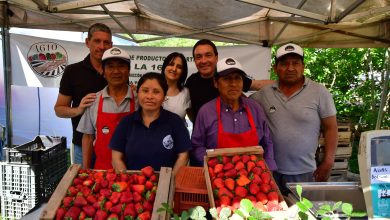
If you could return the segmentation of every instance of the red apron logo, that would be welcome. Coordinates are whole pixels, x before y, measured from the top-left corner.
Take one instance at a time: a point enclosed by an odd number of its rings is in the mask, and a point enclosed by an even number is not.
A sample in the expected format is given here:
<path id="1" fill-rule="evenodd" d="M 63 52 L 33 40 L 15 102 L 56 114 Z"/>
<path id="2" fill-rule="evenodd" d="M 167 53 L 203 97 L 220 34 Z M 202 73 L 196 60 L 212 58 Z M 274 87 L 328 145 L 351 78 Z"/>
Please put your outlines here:
<path id="1" fill-rule="evenodd" d="M 36 43 L 31 46 L 27 54 L 28 62 L 30 66 L 37 75 L 44 77 L 58 77 L 63 73 L 68 61 L 67 57 L 67 53 L 65 49 L 60 45 L 56 43 L 50 42 L 39 42 L 41 43 Z"/>

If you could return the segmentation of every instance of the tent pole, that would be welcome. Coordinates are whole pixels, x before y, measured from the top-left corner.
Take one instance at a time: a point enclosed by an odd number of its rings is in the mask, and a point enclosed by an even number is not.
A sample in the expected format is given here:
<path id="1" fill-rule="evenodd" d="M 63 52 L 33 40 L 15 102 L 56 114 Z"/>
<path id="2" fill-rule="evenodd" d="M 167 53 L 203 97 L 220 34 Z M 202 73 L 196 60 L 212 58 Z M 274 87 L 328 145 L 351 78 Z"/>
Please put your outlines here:
<path id="1" fill-rule="evenodd" d="M 387 57 L 387 61 L 385 63 L 388 65 L 385 65 L 385 71 L 386 71 L 384 75 L 385 76 L 384 80 L 384 84 L 382 92 L 380 105 L 375 129 L 378 130 L 381 128 L 381 125 L 384 114 L 384 110 L 387 99 L 389 86 L 390 68 L 390 46 L 387 50 L 385 57 Z"/>
<path id="2" fill-rule="evenodd" d="M 8 3 L 6 2 L 5 1 L 3 9 L 4 21 L 2 29 L 2 39 L 3 57 L 4 73 L 5 97 L 5 101 L 6 109 L 5 107 L 6 115 L 6 123 L 7 143 L 7 147 L 12 147 L 12 138 L 13 134 L 12 130 L 11 111 L 11 103 L 12 105 L 11 92 L 12 72 L 11 67 L 10 44 L 9 26 L 8 7 Z"/>

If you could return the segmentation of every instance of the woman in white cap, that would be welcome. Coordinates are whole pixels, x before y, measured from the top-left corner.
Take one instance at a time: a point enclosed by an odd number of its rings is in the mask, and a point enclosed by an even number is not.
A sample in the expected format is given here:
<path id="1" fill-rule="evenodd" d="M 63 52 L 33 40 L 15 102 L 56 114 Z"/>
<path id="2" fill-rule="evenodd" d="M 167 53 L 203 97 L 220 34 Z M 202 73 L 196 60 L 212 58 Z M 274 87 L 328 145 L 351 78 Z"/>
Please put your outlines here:
<path id="1" fill-rule="evenodd" d="M 273 153 L 273 146 L 268 126 L 266 122 L 266 117 L 261 106 L 254 101 L 242 95 L 243 91 L 243 82 L 247 75 L 243 70 L 239 62 L 233 58 L 225 58 L 217 62 L 217 71 L 214 76 L 214 84 L 218 91 L 220 96 L 202 106 L 196 119 L 191 139 L 193 148 L 191 152 L 191 164 L 201 166 L 203 165 L 203 159 L 207 149 L 222 148 L 244 147 L 261 145 L 264 149 L 264 158 L 271 171 L 277 169 Z"/>

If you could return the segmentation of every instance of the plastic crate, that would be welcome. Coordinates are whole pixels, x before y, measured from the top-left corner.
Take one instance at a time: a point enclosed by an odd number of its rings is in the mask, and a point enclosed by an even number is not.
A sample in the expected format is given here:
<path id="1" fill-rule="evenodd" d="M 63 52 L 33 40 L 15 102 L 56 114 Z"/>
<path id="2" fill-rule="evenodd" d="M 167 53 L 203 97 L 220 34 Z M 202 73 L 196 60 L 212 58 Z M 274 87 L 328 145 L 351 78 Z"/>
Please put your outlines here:
<path id="1" fill-rule="evenodd" d="M 208 193 L 204 174 L 203 167 L 191 167 L 185 166 L 180 169 L 175 178 L 175 186 L 174 205 L 173 209 L 175 213 L 180 213 L 185 210 L 187 210 L 196 206 L 201 206 L 207 210 L 209 210 L 209 204 Z"/>
<path id="2" fill-rule="evenodd" d="M 27 164 L 34 165 L 44 163 L 52 160 L 58 156 L 56 155 L 66 152 L 67 147 L 66 146 L 66 137 L 37 136 L 33 141 L 11 148 L 7 148 L 6 153 L 6 162 L 10 163 Z"/>
<path id="3" fill-rule="evenodd" d="M 1 216 L 3 220 L 8 219 L 12 219 L 12 220 L 16 219 L 20 219 L 30 211 L 35 205 L 33 201 L 26 199 L 28 200 L 19 199 L 4 197 L 2 195 L 1 202 Z"/>

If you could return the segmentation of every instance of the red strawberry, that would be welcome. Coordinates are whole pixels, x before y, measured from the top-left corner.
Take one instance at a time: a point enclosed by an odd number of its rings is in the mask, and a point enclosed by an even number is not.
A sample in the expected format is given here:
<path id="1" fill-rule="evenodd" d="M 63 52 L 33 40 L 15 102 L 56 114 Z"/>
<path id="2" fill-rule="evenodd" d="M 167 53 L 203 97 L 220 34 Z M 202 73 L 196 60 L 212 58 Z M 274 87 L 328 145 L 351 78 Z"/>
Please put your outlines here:
<path id="1" fill-rule="evenodd" d="M 78 192 L 79 191 L 75 188 L 77 187 L 71 186 L 70 186 L 67 191 L 67 195 L 71 196 L 75 196 Z"/>
<path id="2" fill-rule="evenodd" d="M 212 167 L 208 167 L 209 174 L 211 178 L 215 177 L 215 175 L 214 171 Z"/>
<path id="3" fill-rule="evenodd" d="M 256 195 L 260 190 L 260 187 L 256 184 L 252 182 L 249 186 L 249 191 L 252 195 Z"/>
<path id="4" fill-rule="evenodd" d="M 231 162 L 227 162 L 223 167 L 223 170 L 226 171 L 234 168 L 234 166 Z"/>
<path id="5" fill-rule="evenodd" d="M 95 213 L 96 213 L 96 209 L 92 206 L 91 205 L 87 205 L 87 206 L 82 207 L 82 209 L 86 214 L 88 217 L 94 217 Z"/>
<path id="6" fill-rule="evenodd" d="M 132 204 L 127 204 L 124 209 L 124 214 L 123 212 L 124 217 L 130 216 L 132 217 L 136 217 L 137 214 L 135 208 L 134 209 L 134 204 L 130 203 Z"/>
<path id="7" fill-rule="evenodd" d="M 242 159 L 242 163 L 243 161 L 245 165 L 250 159 L 251 158 L 247 155 L 242 155 L 241 157 Z"/>
<path id="8" fill-rule="evenodd" d="M 222 172 L 223 168 L 223 164 L 216 164 L 214 167 L 214 173 L 217 174 L 221 172 Z"/>
<path id="9" fill-rule="evenodd" d="M 217 178 L 223 178 L 225 174 L 223 173 L 225 172 L 221 172 L 217 174 L 216 177 Z"/>
<path id="10" fill-rule="evenodd" d="M 233 195 L 228 189 L 224 188 L 220 188 L 217 193 L 217 194 L 219 198 L 224 195 L 226 195 L 231 198 L 233 198 Z"/>
<path id="11" fill-rule="evenodd" d="M 132 201 L 133 199 L 133 194 L 131 192 L 127 191 L 123 192 L 122 192 L 120 200 L 120 203 L 128 203 Z"/>
<path id="12" fill-rule="evenodd" d="M 131 185 L 131 190 L 134 192 L 139 192 L 137 193 L 142 194 L 145 190 L 145 185 L 141 185 L 137 184 L 138 185 Z"/>
<path id="13" fill-rule="evenodd" d="M 112 213 L 108 216 L 107 220 L 119 220 L 119 217 L 117 213 Z"/>
<path id="14" fill-rule="evenodd" d="M 266 184 L 264 184 L 264 183 L 260 185 L 260 189 L 262 192 L 267 194 L 271 189 L 270 185 Z"/>
<path id="15" fill-rule="evenodd" d="M 95 182 L 91 179 L 87 179 L 83 181 L 83 185 L 89 187 L 91 187 L 94 183 Z"/>
<path id="16" fill-rule="evenodd" d="M 244 169 L 245 167 L 244 163 L 242 161 L 238 161 L 235 165 L 235 169 L 238 170 Z"/>
<path id="17" fill-rule="evenodd" d="M 86 171 L 81 171 L 83 172 L 78 174 L 78 178 L 80 178 L 82 180 L 88 179 L 86 178 L 90 176 L 89 175 Z"/>
<path id="18" fill-rule="evenodd" d="M 125 182 L 115 182 L 112 186 L 113 191 L 116 192 L 120 192 L 124 191 L 127 187 L 127 183 Z"/>
<path id="19" fill-rule="evenodd" d="M 129 180 L 129 174 L 125 173 L 121 173 L 120 176 L 121 183 L 122 182 L 128 182 Z"/>
<path id="20" fill-rule="evenodd" d="M 253 173 L 260 176 L 263 171 L 262 168 L 258 167 L 254 167 L 252 170 L 252 174 Z"/>
<path id="21" fill-rule="evenodd" d="M 216 164 L 217 165 L 219 163 L 217 158 L 212 158 L 210 159 L 209 159 L 207 163 L 209 167 L 214 168 Z"/>
<path id="22" fill-rule="evenodd" d="M 112 207 L 111 207 L 109 211 L 112 213 L 117 213 L 118 214 L 122 212 L 122 210 L 123 204 L 118 204 L 116 205 Z"/>
<path id="23" fill-rule="evenodd" d="M 231 202 L 231 198 L 225 195 L 224 195 L 219 198 L 220 204 L 223 208 L 224 207 L 230 206 Z"/>
<path id="24" fill-rule="evenodd" d="M 250 181 L 246 176 L 242 175 L 236 180 L 237 185 L 242 186 L 244 186 L 250 183 Z"/>
<path id="25" fill-rule="evenodd" d="M 66 219 L 78 219 L 81 211 L 82 210 L 78 207 L 73 206 L 71 207 L 70 207 L 68 211 L 66 213 L 64 217 Z"/>
<path id="26" fill-rule="evenodd" d="M 87 217 L 86 213 L 83 211 L 81 211 L 79 216 L 79 220 L 85 220 Z"/>
<path id="27" fill-rule="evenodd" d="M 153 204 L 148 201 L 144 200 L 142 206 L 143 204 L 143 210 L 148 211 L 152 211 L 153 209 Z"/>
<path id="28" fill-rule="evenodd" d="M 63 206 L 66 208 L 68 208 L 74 205 L 73 204 L 74 197 L 65 197 L 63 200 Z"/>
<path id="29" fill-rule="evenodd" d="M 149 211 L 146 211 L 144 212 L 140 214 L 139 214 L 137 218 L 140 220 L 150 220 L 151 219 L 151 215 Z"/>
<path id="30" fill-rule="evenodd" d="M 249 191 L 245 188 L 241 186 L 237 186 L 235 189 L 235 195 L 240 197 L 243 198 L 247 196 L 248 192 Z"/>
<path id="31" fill-rule="evenodd" d="M 120 198 L 121 198 L 121 193 L 117 192 L 112 192 L 112 193 L 109 199 L 113 204 L 117 204 L 118 203 Z"/>
<path id="32" fill-rule="evenodd" d="M 146 177 L 150 178 L 154 173 L 154 171 L 153 167 L 149 166 L 145 167 L 141 169 L 141 173 Z"/>
<path id="33" fill-rule="evenodd" d="M 99 192 L 99 194 L 106 197 L 110 197 L 111 193 L 111 190 L 109 189 L 101 189 Z"/>
<path id="34" fill-rule="evenodd" d="M 237 197 L 234 197 L 231 203 L 232 207 L 236 209 L 240 208 L 240 202 L 242 199 L 242 198 L 235 196 Z"/>
<path id="35" fill-rule="evenodd" d="M 81 191 L 84 197 L 86 197 L 91 193 L 91 189 L 86 186 L 85 186 L 81 188 Z"/>
<path id="36" fill-rule="evenodd" d="M 270 185 L 272 190 L 277 191 L 278 191 L 278 187 L 276 183 L 272 180 L 269 182 L 269 186 Z"/>
<path id="37" fill-rule="evenodd" d="M 254 205 L 255 201 L 256 203 L 257 201 L 256 197 L 252 195 L 249 195 L 245 197 L 247 198 L 245 199 L 249 199 Z"/>
<path id="38" fill-rule="evenodd" d="M 235 182 L 232 178 L 229 178 L 225 179 L 224 183 L 226 187 L 227 188 L 231 190 L 234 190 L 235 186 Z"/>
<path id="39" fill-rule="evenodd" d="M 75 186 L 80 185 L 82 185 L 83 181 L 83 180 L 79 178 L 75 178 L 73 181 L 73 185 Z"/>
<path id="40" fill-rule="evenodd" d="M 222 159 L 222 164 L 224 164 L 224 165 L 230 162 L 231 162 L 231 158 L 227 156 L 223 156 Z"/>
<path id="41" fill-rule="evenodd" d="M 137 213 L 142 213 L 143 212 L 143 208 L 142 204 L 138 202 L 138 203 L 135 204 L 135 209 Z"/>
<path id="42" fill-rule="evenodd" d="M 225 177 L 230 178 L 228 177 L 232 178 L 235 178 L 237 175 L 237 171 L 235 169 L 231 169 L 231 170 L 225 172 L 224 175 Z"/>
<path id="43" fill-rule="evenodd" d="M 248 171 L 247 173 L 246 169 L 242 169 L 238 171 L 238 175 L 248 176 Z"/>
<path id="44" fill-rule="evenodd" d="M 106 210 L 110 210 L 113 206 L 113 203 L 110 201 L 106 201 L 104 204 L 103 208 Z"/>
<path id="45" fill-rule="evenodd" d="M 260 176 L 256 174 L 252 174 L 251 178 L 252 176 L 251 182 L 255 184 L 259 184 L 258 185 L 262 183 L 263 183 L 260 177 L 258 177 Z"/>
<path id="46" fill-rule="evenodd" d="M 137 183 L 143 185 L 144 185 L 146 181 L 146 177 L 143 175 L 138 175 L 137 179 Z"/>
<path id="47" fill-rule="evenodd" d="M 260 176 L 263 182 L 263 183 L 268 184 L 269 184 L 269 183 L 271 179 L 271 174 L 268 172 L 264 172 L 260 174 L 262 175 Z"/>
<path id="48" fill-rule="evenodd" d="M 256 163 L 256 166 L 260 167 L 262 170 L 267 170 L 267 168 L 264 160 L 262 158 L 260 161 L 259 159 Z"/>
<path id="49" fill-rule="evenodd" d="M 101 180 L 100 183 L 101 188 L 107 188 L 109 184 L 109 181 L 107 180 Z"/>
<path id="50" fill-rule="evenodd" d="M 251 161 L 247 161 L 249 162 L 245 165 L 247 166 L 247 171 L 250 172 L 251 172 L 252 169 L 256 166 L 255 162 Z"/>
<path id="51" fill-rule="evenodd" d="M 258 159 L 256 155 L 248 155 L 250 156 L 250 160 L 253 162 L 256 162 Z"/>
<path id="52" fill-rule="evenodd" d="M 222 178 L 217 178 L 213 180 L 213 184 L 214 188 L 219 188 L 217 189 L 224 187 L 224 182 Z"/>
<path id="53" fill-rule="evenodd" d="M 142 198 L 141 194 L 137 192 L 133 192 L 133 199 L 135 202 L 139 202 L 143 199 Z"/>
<path id="54" fill-rule="evenodd" d="M 107 172 L 106 176 L 106 180 L 110 182 L 111 181 L 115 181 L 115 180 L 117 176 L 117 174 L 115 173 L 111 173 Z"/>
<path id="55" fill-rule="evenodd" d="M 94 218 L 94 220 L 106 220 L 108 217 L 108 213 L 106 211 L 102 210 L 97 210 L 96 214 Z"/>
<path id="56" fill-rule="evenodd" d="M 156 193 L 155 191 L 151 192 L 153 191 L 148 191 L 145 196 L 145 199 L 153 203 L 155 199 Z"/>
<path id="57" fill-rule="evenodd" d="M 84 197 L 85 196 L 79 195 L 74 199 L 74 206 L 79 207 L 81 207 L 87 205 L 88 203 Z"/>
<path id="58" fill-rule="evenodd" d="M 267 205 L 268 199 L 266 194 L 262 192 L 258 192 L 256 195 L 257 201 L 258 201 L 265 205 L 266 203 Z"/>
<path id="59" fill-rule="evenodd" d="M 152 175 L 149 180 L 155 183 L 157 182 L 157 176 L 156 175 Z"/>
<path id="60" fill-rule="evenodd" d="M 104 177 L 104 172 L 100 172 L 98 171 L 94 173 L 93 176 L 95 180 L 95 181 L 99 179 L 103 179 Z"/>
<path id="61" fill-rule="evenodd" d="M 97 200 L 95 196 L 91 194 L 87 196 L 86 199 L 89 204 L 94 204 Z"/>
<path id="62" fill-rule="evenodd" d="M 147 182 L 146 180 L 145 186 L 146 190 L 151 190 L 152 189 L 154 185 L 152 181 L 148 180 Z"/>
<path id="63" fill-rule="evenodd" d="M 67 211 L 65 208 L 60 207 L 60 208 L 57 209 L 56 216 L 56 220 L 63 220 L 64 217 Z"/>
<path id="64" fill-rule="evenodd" d="M 232 157 L 232 162 L 235 164 L 242 159 L 241 158 L 239 155 L 236 155 Z"/>
<path id="65" fill-rule="evenodd" d="M 277 192 L 276 191 L 272 191 L 268 193 L 267 195 L 268 201 L 268 205 L 269 203 L 278 204 L 279 202 L 279 196 Z"/>

